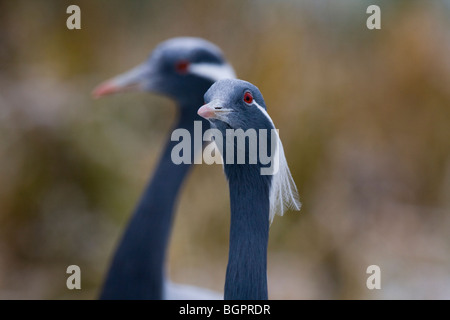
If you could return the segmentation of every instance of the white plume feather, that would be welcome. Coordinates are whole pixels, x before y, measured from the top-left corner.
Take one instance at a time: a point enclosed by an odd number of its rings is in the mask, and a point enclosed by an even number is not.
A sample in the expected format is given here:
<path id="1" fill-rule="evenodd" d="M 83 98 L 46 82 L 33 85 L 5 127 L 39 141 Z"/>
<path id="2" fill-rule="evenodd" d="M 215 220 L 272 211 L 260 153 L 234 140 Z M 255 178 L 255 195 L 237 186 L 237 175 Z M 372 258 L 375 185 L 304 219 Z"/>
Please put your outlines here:
<path id="1" fill-rule="evenodd" d="M 288 166 L 280 136 L 276 132 L 277 140 L 277 146 L 275 151 L 275 155 L 279 155 L 274 157 L 275 161 L 278 161 L 278 164 L 275 164 L 275 168 L 279 168 L 273 176 L 270 193 L 270 210 L 269 219 L 272 224 L 275 214 L 282 216 L 287 209 L 299 211 L 301 207 L 299 199 L 298 191 Z"/>
<path id="2" fill-rule="evenodd" d="M 287 209 L 299 211 L 301 207 L 297 188 L 294 181 L 288 166 L 282 143 L 277 130 L 273 130 L 276 135 L 277 142 L 273 159 L 276 162 L 273 164 L 274 170 L 270 192 L 270 209 L 269 218 L 271 224 L 274 218 L 275 214 L 282 216 Z M 265 109 L 259 105 L 256 101 L 252 101 L 258 108 L 269 120 L 275 129 L 275 125 Z"/>

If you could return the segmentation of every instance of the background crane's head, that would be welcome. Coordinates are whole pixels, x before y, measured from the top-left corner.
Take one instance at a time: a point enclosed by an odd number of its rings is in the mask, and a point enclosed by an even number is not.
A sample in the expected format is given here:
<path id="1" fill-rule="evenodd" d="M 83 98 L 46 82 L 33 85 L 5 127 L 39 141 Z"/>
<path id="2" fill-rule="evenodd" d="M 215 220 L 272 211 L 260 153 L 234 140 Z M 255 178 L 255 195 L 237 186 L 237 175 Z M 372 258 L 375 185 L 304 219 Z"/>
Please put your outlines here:
<path id="1" fill-rule="evenodd" d="M 93 96 L 98 98 L 107 95 L 127 91 L 148 91 L 168 96 L 181 104 L 201 101 L 205 92 L 215 81 L 226 78 L 234 78 L 235 74 L 233 69 L 226 61 L 220 49 L 215 45 L 201 38 L 182 37 L 167 40 L 158 45 L 145 62 L 125 73 L 117 76 L 100 84 L 93 92 Z"/>

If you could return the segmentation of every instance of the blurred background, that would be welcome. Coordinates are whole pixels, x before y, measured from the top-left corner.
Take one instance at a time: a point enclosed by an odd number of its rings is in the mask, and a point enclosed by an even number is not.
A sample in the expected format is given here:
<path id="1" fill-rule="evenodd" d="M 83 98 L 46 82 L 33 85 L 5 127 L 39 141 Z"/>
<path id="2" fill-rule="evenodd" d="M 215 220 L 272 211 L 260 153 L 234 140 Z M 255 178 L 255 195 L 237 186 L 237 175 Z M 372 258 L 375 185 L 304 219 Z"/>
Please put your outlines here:
<path id="1" fill-rule="evenodd" d="M 0 1 L 0 299 L 96 299 L 114 249 L 156 163 L 175 117 L 174 103 L 167 98 L 145 93 L 130 93 L 93 101 L 89 93 L 98 83 L 143 62 L 158 43 L 174 36 L 199 36 L 220 46 L 240 77 L 260 87 L 272 117 L 280 132 L 287 158 L 303 204 L 302 211 L 275 218 L 270 230 L 268 262 L 269 298 L 274 299 L 450 299 L 450 32 L 450 1 L 439 0 L 367 1 L 358 0 L 152 1 L 134 0 L 36 1 Z M 228 188 L 220 165 L 195 165 L 180 197 L 169 252 L 168 273 L 174 281 L 223 291 L 228 251 L 229 213 Z M 81 267 L 82 290 L 66 289 L 66 267 L 73 264 Z M 81 6 L 81 30 L 66 29 L 66 8 L 72 3 Z M 381 7 L 381 30 L 366 29 L 366 8 L 373 3 Z M 375 264 L 381 268 L 381 290 L 367 290 L 367 266 Z"/>

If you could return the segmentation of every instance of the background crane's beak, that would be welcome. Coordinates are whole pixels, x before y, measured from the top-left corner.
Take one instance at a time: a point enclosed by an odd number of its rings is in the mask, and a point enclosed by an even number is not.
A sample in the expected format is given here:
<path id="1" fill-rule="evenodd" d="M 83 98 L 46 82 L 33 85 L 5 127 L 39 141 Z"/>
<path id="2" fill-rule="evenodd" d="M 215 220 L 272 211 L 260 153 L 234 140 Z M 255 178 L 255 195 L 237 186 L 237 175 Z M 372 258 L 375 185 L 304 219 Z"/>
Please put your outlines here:
<path id="1" fill-rule="evenodd" d="M 149 78 L 151 77 L 152 70 L 148 63 L 144 63 L 126 72 L 104 82 L 97 86 L 92 92 L 92 96 L 95 98 L 99 98 L 104 96 L 127 91 L 143 91 L 145 88 Z"/>

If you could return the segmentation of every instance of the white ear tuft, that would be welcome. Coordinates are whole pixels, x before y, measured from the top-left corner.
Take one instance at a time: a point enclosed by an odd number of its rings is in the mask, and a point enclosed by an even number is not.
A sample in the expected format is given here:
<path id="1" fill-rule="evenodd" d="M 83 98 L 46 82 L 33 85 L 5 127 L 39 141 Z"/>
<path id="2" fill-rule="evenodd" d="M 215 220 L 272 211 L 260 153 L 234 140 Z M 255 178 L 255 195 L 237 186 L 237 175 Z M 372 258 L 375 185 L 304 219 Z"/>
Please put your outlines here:
<path id="1" fill-rule="evenodd" d="M 275 214 L 282 216 L 287 209 L 299 211 L 301 207 L 301 205 L 296 185 L 290 172 L 284 152 L 283 146 L 277 129 L 271 130 L 275 133 L 277 142 L 273 159 L 274 163 L 275 173 L 270 173 L 273 175 L 270 192 L 270 207 L 269 218 L 271 224 L 274 218 Z M 265 109 L 259 105 L 255 100 L 253 104 L 257 106 L 259 110 L 263 113 L 275 128 L 275 125 Z"/>
<path id="2" fill-rule="evenodd" d="M 275 161 L 279 161 L 275 166 L 279 170 L 273 175 L 270 193 L 270 212 L 269 216 L 270 222 L 272 224 L 275 214 L 282 216 L 287 209 L 299 211 L 301 207 L 301 202 L 300 204 L 297 188 L 289 169 L 284 152 L 283 146 L 280 139 L 277 130 L 277 147 L 275 151 Z"/>
<path id="3" fill-rule="evenodd" d="M 197 75 L 211 80 L 215 82 L 222 79 L 235 79 L 236 75 L 234 70 L 231 65 L 225 63 L 221 64 L 207 63 L 192 63 L 189 67 L 189 72 Z"/>

